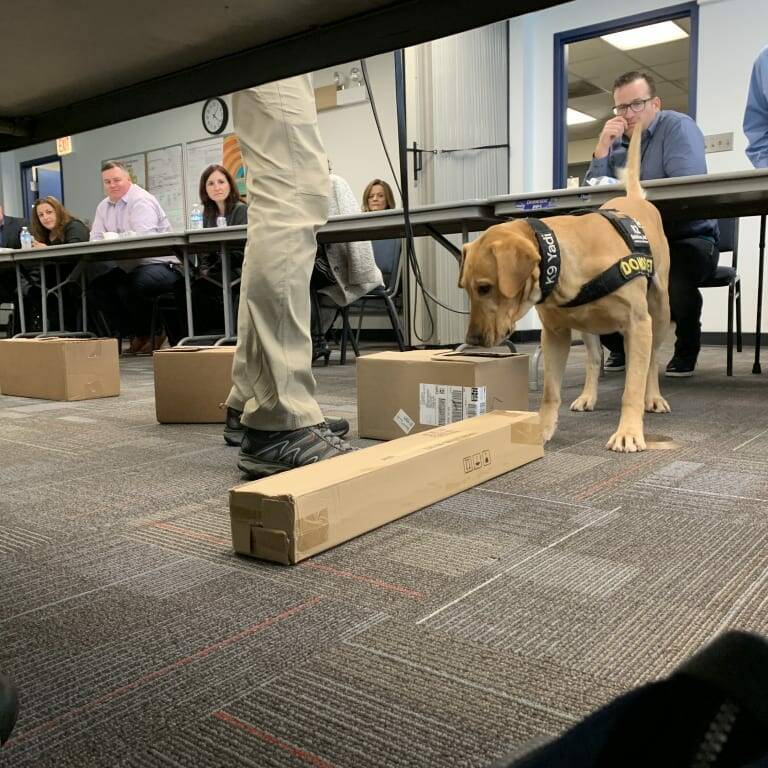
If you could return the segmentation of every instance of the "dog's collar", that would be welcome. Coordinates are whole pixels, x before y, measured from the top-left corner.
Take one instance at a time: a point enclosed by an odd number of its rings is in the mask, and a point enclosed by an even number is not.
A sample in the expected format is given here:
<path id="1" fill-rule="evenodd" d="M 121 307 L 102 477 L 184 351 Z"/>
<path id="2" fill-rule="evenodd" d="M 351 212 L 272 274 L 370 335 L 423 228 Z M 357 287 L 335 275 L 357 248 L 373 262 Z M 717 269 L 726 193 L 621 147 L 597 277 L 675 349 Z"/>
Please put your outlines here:
<path id="1" fill-rule="evenodd" d="M 554 232 L 540 220 L 535 218 L 527 218 L 526 222 L 535 233 L 541 258 L 539 273 L 539 284 L 541 297 L 537 303 L 544 302 L 557 284 L 559 278 L 561 266 L 560 247 Z"/>

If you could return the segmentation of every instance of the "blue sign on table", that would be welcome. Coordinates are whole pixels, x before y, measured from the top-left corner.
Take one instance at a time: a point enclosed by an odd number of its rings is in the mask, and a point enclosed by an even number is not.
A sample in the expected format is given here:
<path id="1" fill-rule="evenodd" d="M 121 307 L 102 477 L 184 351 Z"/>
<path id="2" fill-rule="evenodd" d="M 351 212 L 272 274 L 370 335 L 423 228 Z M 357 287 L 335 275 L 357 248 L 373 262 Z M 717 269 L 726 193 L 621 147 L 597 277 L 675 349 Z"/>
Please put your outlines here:
<path id="1" fill-rule="evenodd" d="M 530 211 L 539 210 L 553 207 L 553 202 L 551 198 L 543 198 L 539 199 L 529 199 L 520 201 L 515 205 L 519 210 Z"/>

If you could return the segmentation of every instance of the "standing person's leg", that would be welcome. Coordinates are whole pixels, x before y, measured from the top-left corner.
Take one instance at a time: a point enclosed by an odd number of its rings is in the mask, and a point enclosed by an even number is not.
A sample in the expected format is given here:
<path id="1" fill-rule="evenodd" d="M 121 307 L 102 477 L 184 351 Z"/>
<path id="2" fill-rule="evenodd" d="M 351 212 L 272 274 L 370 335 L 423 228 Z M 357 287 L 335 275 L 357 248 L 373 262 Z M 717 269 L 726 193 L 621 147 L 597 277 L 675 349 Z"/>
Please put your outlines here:
<path id="1" fill-rule="evenodd" d="M 327 219 L 329 184 L 327 160 L 319 134 L 310 76 L 301 76 L 236 93 L 233 99 L 235 127 L 248 173 L 248 239 L 241 283 L 238 319 L 238 339 L 233 368 L 233 386 L 227 405 L 242 414 L 241 421 L 247 428 L 240 455 L 240 468 L 251 474 L 267 474 L 327 458 L 350 449 L 329 432 L 314 396 L 315 384 L 311 369 L 310 302 L 309 285 L 316 252 L 316 231 Z"/>
<path id="2" fill-rule="evenodd" d="M 676 338 L 674 354 L 666 369 L 666 376 L 685 377 L 693 375 L 700 348 L 701 326 L 700 322 L 703 300 L 699 287 L 716 269 L 720 252 L 714 242 L 706 238 L 688 238 L 680 241 L 670 242 L 670 266 L 669 289 L 671 317 L 676 324 Z"/>

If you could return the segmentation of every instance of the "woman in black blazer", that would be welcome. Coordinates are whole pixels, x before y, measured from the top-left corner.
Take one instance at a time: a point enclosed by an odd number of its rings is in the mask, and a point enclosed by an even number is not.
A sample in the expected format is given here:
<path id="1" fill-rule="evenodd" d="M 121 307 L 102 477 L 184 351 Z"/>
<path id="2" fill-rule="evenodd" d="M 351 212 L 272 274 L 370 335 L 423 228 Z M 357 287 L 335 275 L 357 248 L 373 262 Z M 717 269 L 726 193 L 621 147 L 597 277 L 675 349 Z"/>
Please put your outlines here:
<path id="1" fill-rule="evenodd" d="M 68 211 L 56 197 L 50 196 L 36 200 L 33 205 L 30 228 L 33 236 L 32 248 L 45 248 L 50 246 L 89 241 L 89 230 L 87 226 Z M 60 276 L 68 280 L 62 287 L 64 302 L 64 317 L 65 327 L 57 330 L 74 330 L 81 326 L 78 314 L 80 306 L 80 288 L 73 281 L 77 279 L 73 265 L 63 264 L 60 268 Z M 35 283 L 30 289 L 32 307 L 30 327 L 35 329 L 42 328 L 41 319 L 36 317 L 35 307 L 42 302 L 39 285 Z M 58 320 L 54 297 L 51 293 L 48 298 L 48 313 L 51 326 L 57 326 Z M 55 281 L 54 267 L 47 266 L 46 271 L 47 286 L 52 286 Z"/>
<path id="2" fill-rule="evenodd" d="M 198 272 L 192 286 L 192 295 L 195 326 L 195 335 L 224 333 L 222 282 L 222 268 L 218 249 L 199 254 Z M 199 188 L 200 199 L 203 206 L 203 221 L 205 229 L 217 227 L 217 219 L 225 217 L 227 226 L 247 225 L 247 207 L 241 200 L 234 179 L 224 165 L 209 165 L 202 173 Z M 241 275 L 244 256 L 243 247 L 228 247 L 231 279 L 235 279 Z M 239 296 L 239 284 L 232 289 L 235 296 Z M 182 308 L 185 303 L 176 301 Z"/>
<path id="3" fill-rule="evenodd" d="M 34 204 L 31 225 L 33 239 L 33 247 L 39 248 L 54 245 L 89 241 L 89 229 L 83 222 L 73 216 L 55 197 L 50 196 L 38 199 Z"/>

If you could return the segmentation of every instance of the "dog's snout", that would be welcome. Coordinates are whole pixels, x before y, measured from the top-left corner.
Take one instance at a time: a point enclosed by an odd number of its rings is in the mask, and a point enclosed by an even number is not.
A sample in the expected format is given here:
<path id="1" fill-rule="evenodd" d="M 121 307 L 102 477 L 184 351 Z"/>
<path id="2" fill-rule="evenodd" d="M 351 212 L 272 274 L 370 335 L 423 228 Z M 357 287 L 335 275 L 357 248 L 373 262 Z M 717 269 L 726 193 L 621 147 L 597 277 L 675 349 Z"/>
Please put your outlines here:
<path id="1" fill-rule="evenodd" d="M 482 346 L 482 338 L 480 334 L 475 331 L 469 330 L 466 335 L 466 343 L 471 346 Z"/>

